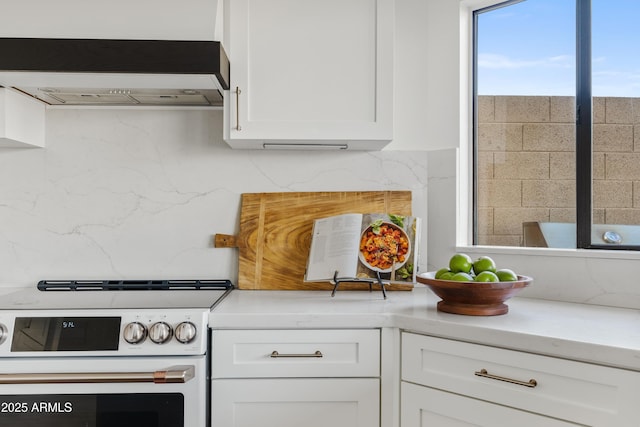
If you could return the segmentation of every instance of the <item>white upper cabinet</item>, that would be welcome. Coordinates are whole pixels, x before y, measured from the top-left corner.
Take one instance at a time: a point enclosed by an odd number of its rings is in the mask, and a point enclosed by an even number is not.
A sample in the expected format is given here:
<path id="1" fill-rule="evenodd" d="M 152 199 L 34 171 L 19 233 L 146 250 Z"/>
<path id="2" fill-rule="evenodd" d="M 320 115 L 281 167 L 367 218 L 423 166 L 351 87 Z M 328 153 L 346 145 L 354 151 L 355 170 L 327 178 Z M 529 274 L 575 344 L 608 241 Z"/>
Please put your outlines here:
<path id="1" fill-rule="evenodd" d="M 222 0 L 121 0 L 99 1 L 75 0 L 24 0 L 15 2 L 4 8 L 0 18 L 0 36 L 5 37 L 50 38 L 144 39 L 173 40 L 219 40 L 222 34 Z"/>
<path id="2" fill-rule="evenodd" d="M 28 96 L 14 90 L 0 87 L 0 148 L 24 148 L 45 147 L 45 105 Z"/>
<path id="3" fill-rule="evenodd" d="M 379 150 L 391 141 L 393 133 L 393 42 L 394 0 L 226 0 L 224 5 L 225 21 L 225 46 L 231 63 L 231 90 L 226 94 L 224 139 L 234 148 L 344 148 L 360 150 Z"/>

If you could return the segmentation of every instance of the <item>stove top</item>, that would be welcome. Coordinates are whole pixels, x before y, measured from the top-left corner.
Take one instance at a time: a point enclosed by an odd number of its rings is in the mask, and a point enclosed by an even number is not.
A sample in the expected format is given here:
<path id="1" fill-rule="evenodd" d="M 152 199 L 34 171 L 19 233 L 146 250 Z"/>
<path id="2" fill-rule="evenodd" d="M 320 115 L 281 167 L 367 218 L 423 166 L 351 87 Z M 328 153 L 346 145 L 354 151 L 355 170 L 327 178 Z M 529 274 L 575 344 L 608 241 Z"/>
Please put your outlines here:
<path id="1" fill-rule="evenodd" d="M 234 288 L 231 282 L 227 280 L 46 280 L 38 283 L 37 287 L 29 288 L 0 289 L 0 358 L 7 357 L 128 356 L 170 356 L 205 355 L 208 347 L 207 329 L 209 312 L 222 298 Z"/>
<path id="2" fill-rule="evenodd" d="M 42 280 L 37 284 L 37 288 L 42 291 L 61 290 L 127 290 L 129 291 L 142 290 L 223 290 L 233 288 L 232 283 L 228 280 L 206 279 L 208 280 Z"/>
<path id="3" fill-rule="evenodd" d="M 229 280 L 42 280 L 33 288 L 13 288 L 0 291 L 0 310 L 65 310 L 88 309 L 173 309 L 196 308 L 210 310 L 223 297 L 235 287 Z"/>

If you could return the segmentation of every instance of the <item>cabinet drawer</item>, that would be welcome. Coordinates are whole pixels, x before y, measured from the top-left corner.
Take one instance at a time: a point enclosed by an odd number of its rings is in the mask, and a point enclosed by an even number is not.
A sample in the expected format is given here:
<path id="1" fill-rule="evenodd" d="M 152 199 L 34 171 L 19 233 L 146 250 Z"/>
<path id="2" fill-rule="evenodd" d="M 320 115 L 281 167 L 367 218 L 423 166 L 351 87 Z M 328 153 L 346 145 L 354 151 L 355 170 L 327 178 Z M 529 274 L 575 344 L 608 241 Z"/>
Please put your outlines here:
<path id="1" fill-rule="evenodd" d="M 380 370 L 380 330 L 214 330 L 212 334 L 212 377 L 217 378 L 304 377 L 378 377 Z"/>
<path id="2" fill-rule="evenodd" d="M 593 426 L 617 426 L 630 425 L 622 420 L 633 420 L 636 404 L 633 400 L 640 390 L 640 373 L 636 372 L 486 346 L 407 333 L 402 333 L 402 376 L 403 380 L 545 415 Z M 535 380 L 535 384 L 529 384 L 529 380 Z"/>
<path id="3" fill-rule="evenodd" d="M 380 427 L 380 380 L 376 378 L 363 378 L 281 379 L 216 379 L 212 381 L 212 426 L 225 427 Z"/>
<path id="4" fill-rule="evenodd" d="M 479 400 L 408 383 L 403 382 L 401 386 L 401 413 L 402 427 L 418 427 L 422 426 L 445 427 L 539 427 L 575 427 L 579 425 L 568 422 Z"/>

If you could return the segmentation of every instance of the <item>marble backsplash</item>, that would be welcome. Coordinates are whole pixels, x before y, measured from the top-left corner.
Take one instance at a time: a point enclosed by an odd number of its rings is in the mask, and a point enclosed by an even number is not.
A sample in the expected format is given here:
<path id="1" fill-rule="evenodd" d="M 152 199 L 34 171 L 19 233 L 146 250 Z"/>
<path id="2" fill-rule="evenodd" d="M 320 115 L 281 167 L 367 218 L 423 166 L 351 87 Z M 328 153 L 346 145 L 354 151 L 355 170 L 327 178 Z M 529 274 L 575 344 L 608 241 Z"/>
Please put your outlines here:
<path id="1" fill-rule="evenodd" d="M 231 150 L 222 139 L 222 112 L 195 110 L 151 110 L 58 109 L 47 112 L 47 147 L 43 149 L 0 149 L 0 286 L 31 286 L 41 279 L 104 279 L 237 278 L 237 252 L 233 249 L 213 248 L 212 239 L 215 233 L 233 234 L 238 231 L 240 194 L 251 192 L 409 190 L 413 192 L 414 214 L 426 219 L 427 152 L 390 151 L 372 152 L 256 151 Z M 426 250 L 420 260 L 426 265 Z"/>
<path id="2" fill-rule="evenodd" d="M 222 139 L 222 111 L 93 109 L 79 110 L 56 109 L 47 112 L 47 149 L 0 149 L 0 287 L 33 286 L 40 279 L 139 279 L 228 278 L 237 281 L 237 250 L 212 247 L 215 233 L 237 234 L 241 193 L 254 192 L 412 190 L 414 214 L 426 220 L 421 241 L 420 271 L 429 271 L 446 263 L 450 255 L 459 249 L 473 256 L 487 255 L 523 274 L 534 277 L 534 285 L 520 294 L 527 297 L 640 309 L 640 290 L 636 283 L 639 253 L 562 251 L 535 248 L 465 247 L 458 217 L 460 194 L 466 194 L 457 176 L 460 172 L 458 150 L 351 152 L 231 150 Z"/>

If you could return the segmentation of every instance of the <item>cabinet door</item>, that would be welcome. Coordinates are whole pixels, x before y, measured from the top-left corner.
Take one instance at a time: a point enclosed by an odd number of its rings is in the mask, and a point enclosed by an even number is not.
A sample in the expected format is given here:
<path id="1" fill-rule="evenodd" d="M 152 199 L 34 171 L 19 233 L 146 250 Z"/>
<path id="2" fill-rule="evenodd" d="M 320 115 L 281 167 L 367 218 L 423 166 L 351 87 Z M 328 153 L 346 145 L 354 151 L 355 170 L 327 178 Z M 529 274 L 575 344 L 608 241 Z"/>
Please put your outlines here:
<path id="1" fill-rule="evenodd" d="M 209 40 L 219 40 L 216 36 L 219 10 L 219 0 L 192 0 L 152 2 L 146 1 L 112 0 L 106 1 L 64 0 L 48 1 L 38 0 L 34 1 L 3 3 L 11 9 L 0 15 L 0 27 L 3 37 L 106 39 Z M 118 15 L 115 19 L 95 19 L 99 17 L 108 17 Z"/>
<path id="2" fill-rule="evenodd" d="M 402 333 L 402 380 L 463 395 L 556 418 L 569 420 L 586 425 L 606 427 L 638 426 L 637 417 L 638 397 L 640 390 L 640 373 L 636 372 L 510 350 L 409 333 Z"/>
<path id="3" fill-rule="evenodd" d="M 401 389 L 401 427 L 541 427 L 566 427 L 579 425 L 478 400 L 409 383 L 402 382 Z"/>
<path id="4" fill-rule="evenodd" d="M 225 140 L 234 148 L 264 148 L 264 143 L 325 144 L 346 143 L 350 149 L 380 149 L 392 139 L 393 83 L 393 0 L 226 0 L 225 7 L 227 30 L 225 43 L 231 62 L 231 91 L 226 96 Z"/>
<path id="5" fill-rule="evenodd" d="M 379 379 L 221 379 L 212 381 L 212 426 L 237 427 L 360 427 L 372 427 L 379 426 L 379 400 L 380 390 Z"/>

